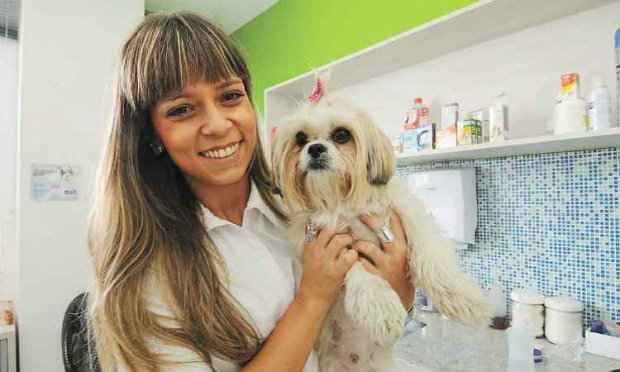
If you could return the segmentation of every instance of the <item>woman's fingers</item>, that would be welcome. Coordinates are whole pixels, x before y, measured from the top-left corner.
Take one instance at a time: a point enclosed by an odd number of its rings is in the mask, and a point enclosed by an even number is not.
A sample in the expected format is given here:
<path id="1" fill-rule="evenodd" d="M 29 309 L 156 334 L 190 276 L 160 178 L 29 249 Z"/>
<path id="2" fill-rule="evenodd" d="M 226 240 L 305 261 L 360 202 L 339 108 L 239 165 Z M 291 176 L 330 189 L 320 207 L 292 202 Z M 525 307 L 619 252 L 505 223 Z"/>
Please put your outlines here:
<path id="1" fill-rule="evenodd" d="M 384 262 L 385 258 L 385 253 L 381 249 L 381 248 L 374 244 L 367 241 L 362 240 L 356 241 L 353 245 L 353 249 L 360 253 L 360 256 L 365 257 L 371 261 L 375 265 L 380 265 Z"/>
<path id="2" fill-rule="evenodd" d="M 391 210 L 389 216 L 385 218 L 380 218 L 376 216 L 367 214 L 359 216 L 359 219 L 378 235 L 381 234 L 386 234 L 381 230 L 388 228 L 386 233 L 392 235 L 392 241 L 387 241 L 384 239 L 380 239 L 382 247 L 386 253 L 393 253 L 395 249 L 403 248 L 407 245 L 404 231 L 399 217 L 395 212 Z"/>
<path id="3" fill-rule="evenodd" d="M 345 249 L 339 256 L 337 261 L 337 265 L 339 265 L 339 269 L 346 273 L 358 259 L 358 252 L 353 249 Z"/>
<path id="4" fill-rule="evenodd" d="M 367 272 L 379 276 L 381 276 L 381 274 L 377 268 L 367 259 L 363 257 L 360 257 L 359 260 Z"/>
<path id="5" fill-rule="evenodd" d="M 315 245 L 319 247 L 326 247 L 336 232 L 332 230 L 327 228 L 322 228 L 318 233 L 314 241 L 310 243 Z"/>
<path id="6" fill-rule="evenodd" d="M 342 251 L 350 247 L 353 242 L 353 238 L 348 234 L 336 234 L 332 236 L 332 237 L 326 248 L 327 253 L 331 258 L 336 259 L 340 255 Z"/>

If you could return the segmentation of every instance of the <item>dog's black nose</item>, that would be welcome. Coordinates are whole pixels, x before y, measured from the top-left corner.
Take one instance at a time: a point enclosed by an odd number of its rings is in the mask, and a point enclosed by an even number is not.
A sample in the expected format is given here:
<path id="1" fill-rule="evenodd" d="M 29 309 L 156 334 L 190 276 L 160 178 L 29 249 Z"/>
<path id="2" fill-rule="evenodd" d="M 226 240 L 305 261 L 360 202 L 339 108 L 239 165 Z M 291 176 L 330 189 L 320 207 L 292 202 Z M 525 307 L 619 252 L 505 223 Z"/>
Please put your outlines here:
<path id="1" fill-rule="evenodd" d="M 317 143 L 310 146 L 309 145 L 308 152 L 312 158 L 319 158 L 321 154 L 327 151 L 327 148 L 323 145 L 319 143 Z"/>

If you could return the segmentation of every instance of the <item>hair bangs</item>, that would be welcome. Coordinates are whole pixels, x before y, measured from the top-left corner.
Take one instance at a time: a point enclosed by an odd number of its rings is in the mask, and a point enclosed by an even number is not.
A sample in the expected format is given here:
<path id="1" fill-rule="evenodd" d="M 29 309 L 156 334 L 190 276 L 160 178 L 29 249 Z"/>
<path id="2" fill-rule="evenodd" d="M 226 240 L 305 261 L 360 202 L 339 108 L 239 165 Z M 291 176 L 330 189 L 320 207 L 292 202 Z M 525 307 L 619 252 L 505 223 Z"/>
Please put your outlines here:
<path id="1" fill-rule="evenodd" d="M 145 109 L 150 107 L 163 97 L 182 91 L 185 87 L 193 82 L 202 80 L 212 83 L 237 77 L 243 80 L 246 89 L 249 93 L 251 88 L 248 69 L 238 49 L 231 43 L 226 35 L 203 18 L 192 14 L 180 13 L 172 15 L 149 15 L 141 30 L 126 45 L 137 44 L 132 48 L 127 48 L 135 51 L 135 55 L 131 55 L 124 61 L 126 72 L 123 78 L 128 81 L 123 85 L 125 95 L 133 106 Z"/>

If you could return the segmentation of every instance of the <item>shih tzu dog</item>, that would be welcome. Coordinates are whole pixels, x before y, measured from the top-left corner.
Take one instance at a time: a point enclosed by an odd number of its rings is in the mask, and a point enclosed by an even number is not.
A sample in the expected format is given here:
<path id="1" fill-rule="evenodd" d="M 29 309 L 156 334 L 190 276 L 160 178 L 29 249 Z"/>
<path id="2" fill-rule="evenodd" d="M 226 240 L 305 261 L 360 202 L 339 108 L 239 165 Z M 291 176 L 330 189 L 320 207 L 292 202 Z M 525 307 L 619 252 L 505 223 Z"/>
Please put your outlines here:
<path id="1" fill-rule="evenodd" d="M 279 189 L 285 210 L 289 217 L 289 233 L 301 258 L 309 226 L 351 232 L 362 239 L 370 241 L 380 246 L 380 239 L 390 239 L 390 230 L 372 231 L 358 219 L 359 215 L 370 213 L 387 219 L 391 209 L 399 215 L 410 250 L 409 266 L 414 286 L 423 288 L 442 314 L 470 325 L 486 325 L 490 322 L 488 305 L 480 289 L 470 277 L 458 269 L 455 249 L 450 241 L 442 237 L 432 217 L 421 202 L 393 177 L 395 170 L 395 156 L 389 139 L 373 122 L 368 115 L 348 102 L 334 97 L 326 96 L 303 105 L 280 126 L 272 148 L 272 162 L 275 186 Z M 398 295 L 384 279 L 366 271 L 358 261 L 348 273 L 342 294 L 329 313 L 317 345 L 321 372 L 383 372 L 389 370 L 392 362 L 392 345 L 402 336 L 406 313 Z"/>

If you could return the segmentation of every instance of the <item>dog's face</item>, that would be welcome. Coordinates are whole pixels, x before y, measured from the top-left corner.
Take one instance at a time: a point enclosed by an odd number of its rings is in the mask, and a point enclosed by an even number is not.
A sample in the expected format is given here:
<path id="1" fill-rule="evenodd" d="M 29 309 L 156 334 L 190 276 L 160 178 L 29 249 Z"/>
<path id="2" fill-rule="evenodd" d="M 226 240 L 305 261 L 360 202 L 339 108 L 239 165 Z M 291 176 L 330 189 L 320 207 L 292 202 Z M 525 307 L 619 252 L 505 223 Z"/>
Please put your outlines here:
<path id="1" fill-rule="evenodd" d="M 346 101 L 327 96 L 318 103 L 308 104 L 303 106 L 280 126 L 272 148 L 272 162 L 275 184 L 282 192 L 285 204 L 291 212 L 302 210 L 332 210 L 346 203 L 363 203 L 371 188 L 386 184 L 393 175 L 394 161 L 393 151 L 388 138 L 371 120 L 366 114 Z"/>

